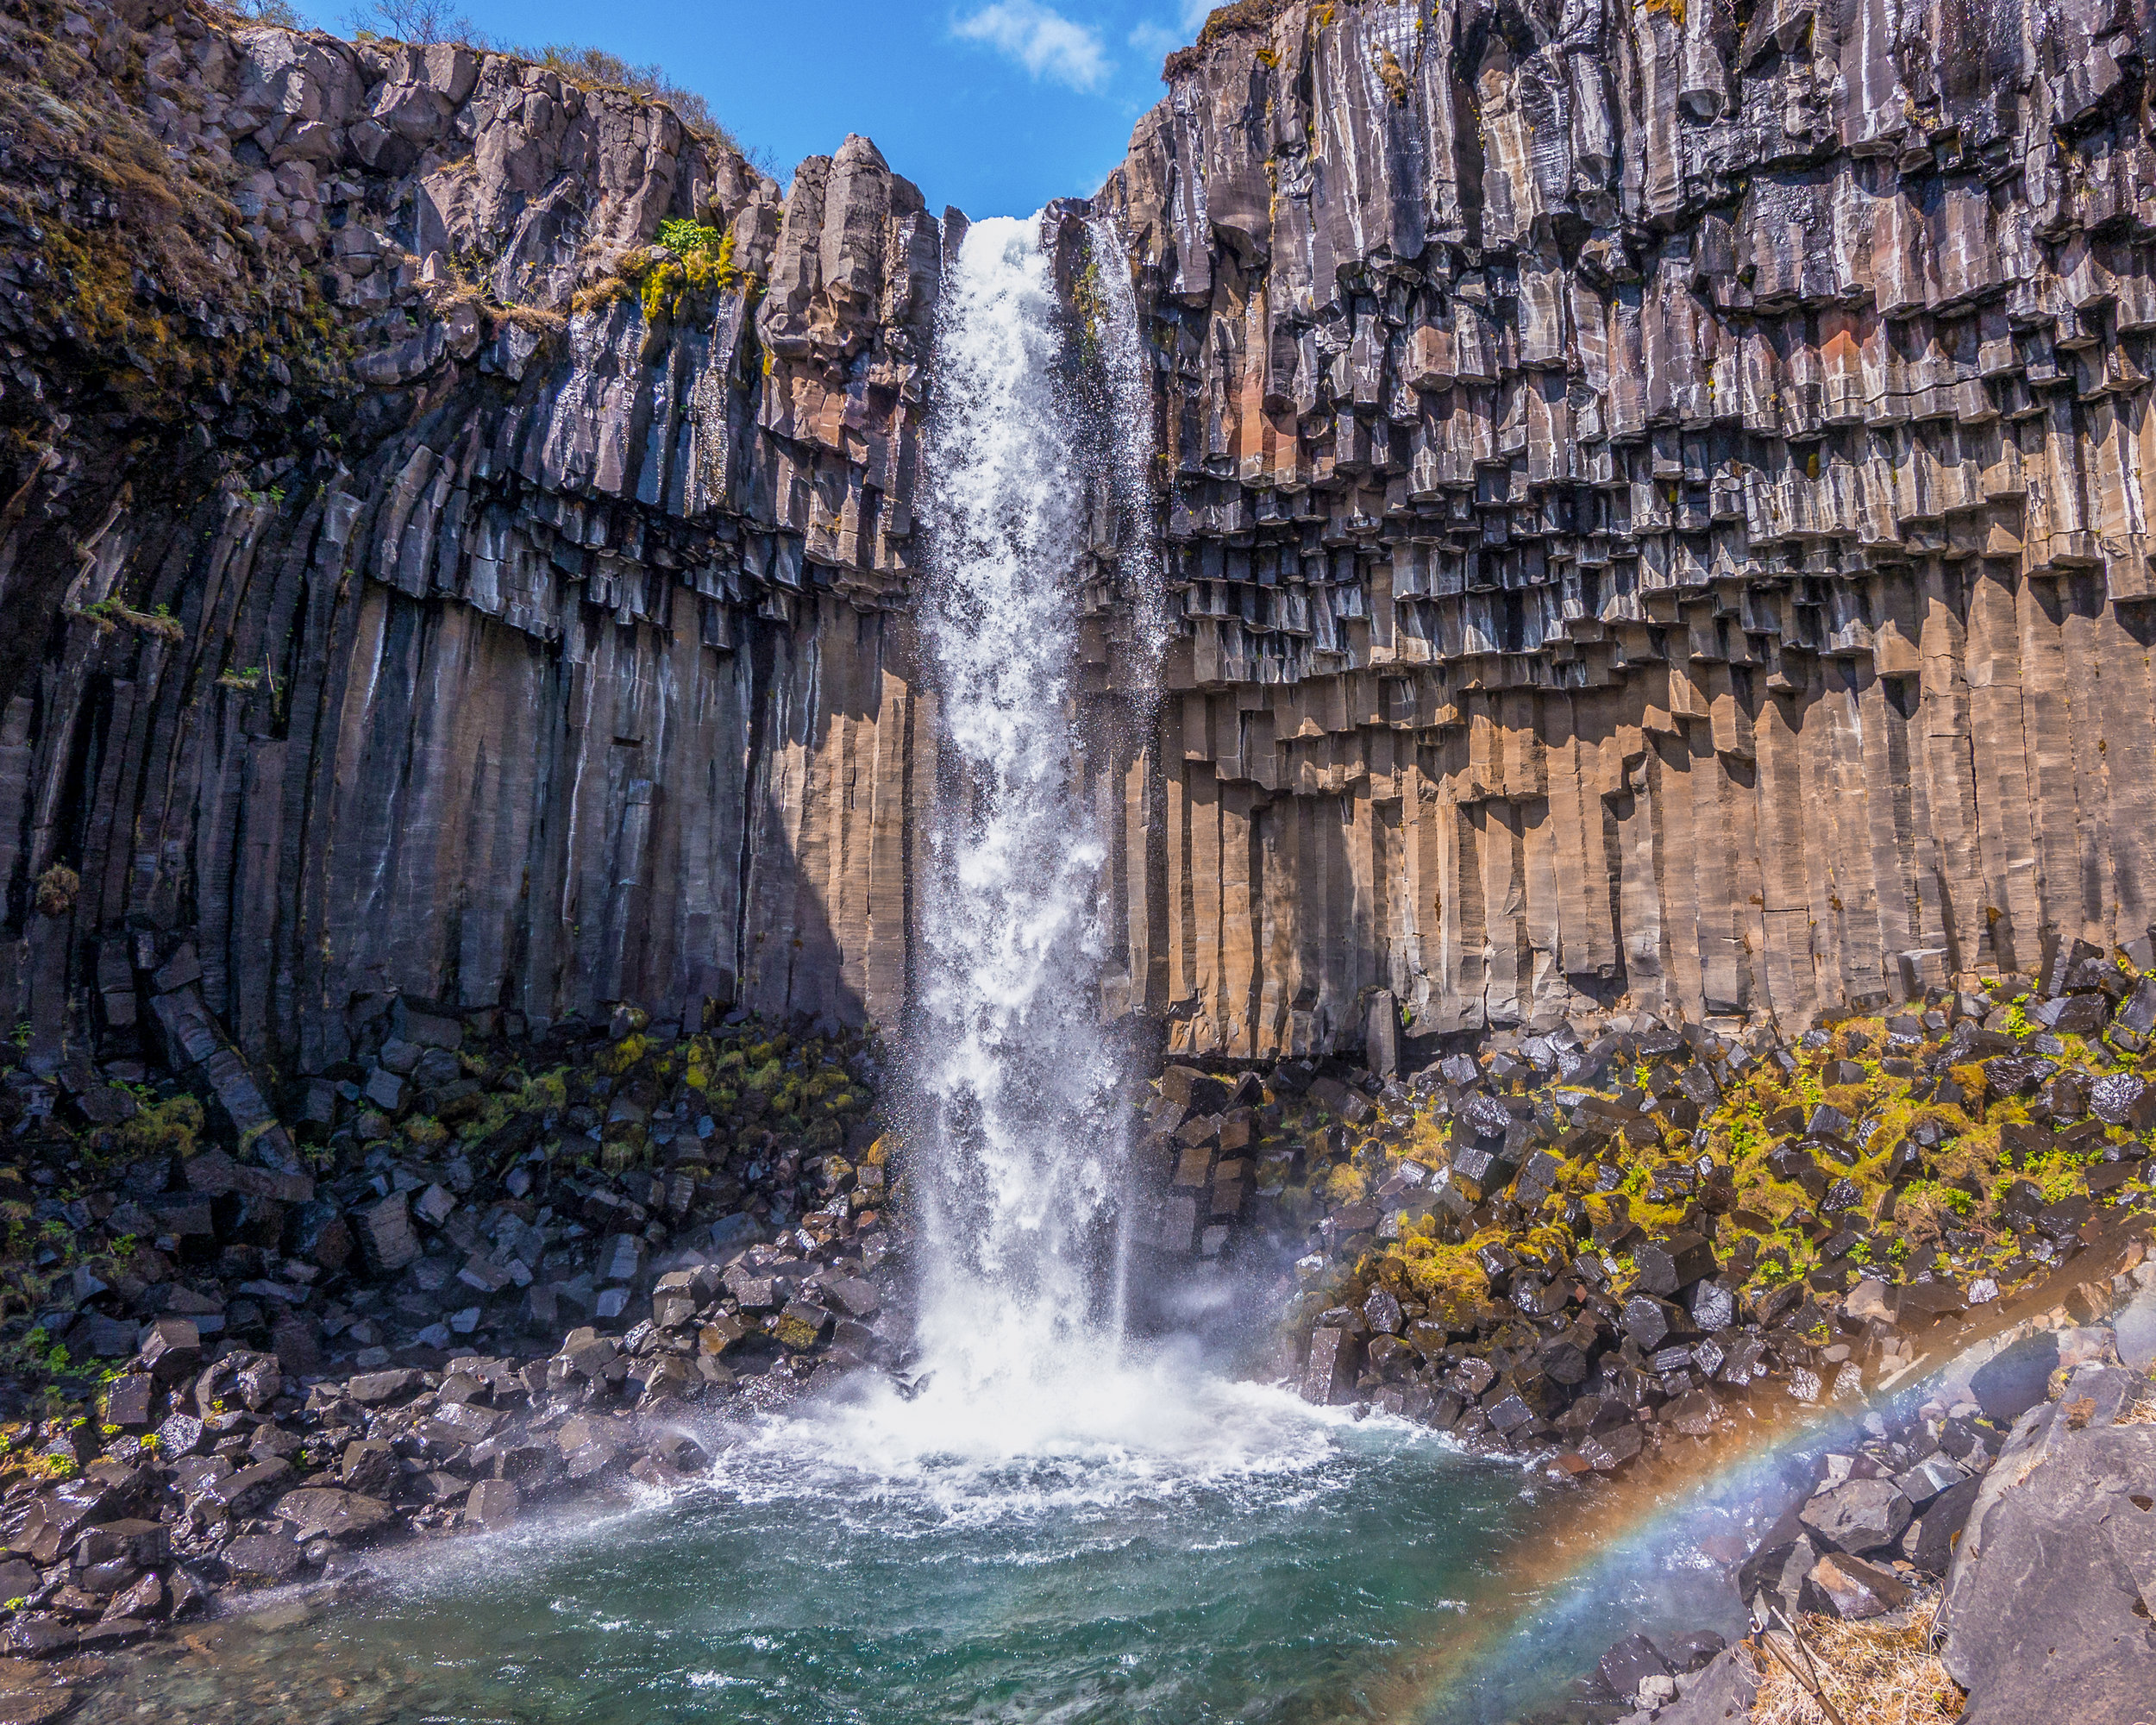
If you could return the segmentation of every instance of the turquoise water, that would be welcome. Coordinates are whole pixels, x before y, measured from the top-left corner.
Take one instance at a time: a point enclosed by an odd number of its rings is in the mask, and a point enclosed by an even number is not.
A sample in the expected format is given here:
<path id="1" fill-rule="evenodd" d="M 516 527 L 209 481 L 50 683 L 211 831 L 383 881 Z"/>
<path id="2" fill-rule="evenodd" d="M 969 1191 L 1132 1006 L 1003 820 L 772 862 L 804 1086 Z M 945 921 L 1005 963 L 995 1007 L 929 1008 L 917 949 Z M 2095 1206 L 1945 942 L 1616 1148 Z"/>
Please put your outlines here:
<path id="1" fill-rule="evenodd" d="M 1149 1405 L 1144 1380 L 1121 1405 L 1069 1433 L 1011 1433 L 988 1415 L 954 1433 L 938 1413 L 893 1403 L 807 1419 L 766 1418 L 725 1446 L 708 1482 L 679 1496 L 396 1555 L 360 1597 L 302 1601 L 139 1654 L 78 1716 L 86 1721 L 304 1719 L 317 1725 L 519 1721 L 519 1725 L 975 1721 L 1294 1722 L 1396 1716 L 1479 1722 L 1524 1712 L 1594 1659 L 1650 1594 L 1706 1611 L 1727 1585 L 1661 1559 L 1584 1583 L 1508 1581 L 1520 1541 L 1551 1514 L 1548 1488 L 1510 1462 L 1471 1458 L 1414 1427 L 1313 1412 L 1274 1390 L 1208 1383 L 1173 1413 Z M 1418 1688 L 1405 1675 L 1463 1653 L 1464 1674 Z"/>

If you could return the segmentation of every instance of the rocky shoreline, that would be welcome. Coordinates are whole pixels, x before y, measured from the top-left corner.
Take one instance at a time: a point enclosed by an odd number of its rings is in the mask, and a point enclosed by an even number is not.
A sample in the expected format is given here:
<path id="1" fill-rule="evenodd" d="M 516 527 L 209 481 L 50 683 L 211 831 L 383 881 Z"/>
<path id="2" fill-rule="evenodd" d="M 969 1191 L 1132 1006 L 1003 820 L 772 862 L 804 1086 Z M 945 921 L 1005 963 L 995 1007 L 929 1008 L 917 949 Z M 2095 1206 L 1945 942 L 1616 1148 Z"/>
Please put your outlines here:
<path id="1" fill-rule="evenodd" d="M 623 1480 L 674 1484 L 700 1460 L 679 1418 L 706 1397 L 768 1406 L 849 1368 L 897 1361 L 906 1339 L 872 1101 L 880 1071 L 874 1038 L 827 1024 L 774 1026 L 743 1013 L 693 1032 L 625 1008 L 606 1026 L 523 1026 L 494 1012 L 458 1017 L 396 1001 L 347 1072 L 290 1095 L 291 1127 L 230 1132 L 233 1111 L 212 1085 L 42 1082 L 20 1064 L 7 1070 L 8 1124 L 18 1149 L 6 1276 L 21 1314 L 0 1329 L 9 1354 L 0 1561 L 6 1654 L 57 1670 L 210 1608 L 222 1593 L 334 1575 L 352 1548 L 505 1524 L 541 1498 Z M 49 1683 L 16 1664 L 9 1679 L 49 1696 Z M 227 1085 L 253 1082 L 235 1059 Z"/>
<path id="2" fill-rule="evenodd" d="M 1984 1484 L 2004 1457 L 2021 1466 L 2048 1433 L 2108 1431 L 2155 1391 L 2122 1366 L 2102 1315 L 2156 1277 L 2142 1254 L 2153 1214 L 2147 1160 L 2156 1101 L 2147 1057 L 2156 1001 L 2150 950 L 2108 954 L 2085 944 L 2057 952 L 2040 978 L 2000 977 L 1890 1016 L 1833 1015 L 1787 1044 L 1769 1031 L 1613 1018 L 1596 1032 L 1501 1032 L 1400 1076 L 1397 1048 L 1376 1038 L 1373 1072 L 1286 1062 L 1263 1078 L 1170 1068 L 1157 1085 L 1145 1145 L 1162 1251 L 1262 1264 L 1295 1258 L 1277 1289 L 1282 1338 L 1276 1376 L 1310 1399 L 1419 1420 L 1476 1449 L 1528 1458 L 1553 1483 L 1591 1490 L 1639 1471 L 1671 1482 L 1761 1427 L 1872 1406 L 1890 1411 L 1952 1358 L 1977 1345 L 2007 1347 L 1969 1394 L 1871 1416 L 1857 1442 L 1720 1539 L 1740 1599 L 1770 1601 L 1788 1617 L 1905 1623 L 1943 1581 L 1953 1599 L 1987 1596 L 1954 1554 L 1992 1507 Z M 1719 1637 L 1686 1636 L 1666 1656 L 1642 1634 L 1615 1647 L 1560 1720 L 1607 1725 L 1679 1700 L 1677 1719 L 1733 1718 L 1736 1666 L 1755 1687 L 1758 1648 L 1708 1663 Z M 1964 1607 L 1946 1655 L 1977 1718 L 2015 1719 L 2014 1676 L 1982 1650 L 2008 1635 L 1996 1607 Z M 2150 1652 L 2129 1633 L 2115 1646 L 2084 1639 L 2091 1696 Z M 2156 1480 L 2156 1436 L 2122 1439 L 2145 1485 Z M 1861 1499 L 1885 1521 L 1849 1521 Z"/>
<path id="3" fill-rule="evenodd" d="M 1530 1725 L 1701 1725 L 1746 1717 L 1764 1680 L 1785 1673 L 1802 1690 L 1833 1676 L 1831 1658 L 1816 1651 L 1833 1624 L 1861 1626 L 1874 1637 L 1917 1629 L 1938 1664 L 1936 1697 L 1899 1697 L 1913 1717 L 2002 1722 L 2045 1717 L 2061 1691 L 2076 1695 L 2076 1717 L 2125 1723 L 2140 1718 L 2156 1660 L 2147 1628 L 2146 1501 L 2156 1477 L 2156 1389 L 2144 1342 L 2133 1365 L 2124 1364 L 2109 1309 L 2156 1297 L 2156 1266 L 2139 1238 L 2116 1244 L 2062 1304 L 2002 1328 L 1926 1381 L 1921 1393 L 1856 1403 L 1781 1468 L 1741 1515 L 1700 1539 L 1752 1618 L 1755 1633 L 1727 1648 L 1714 1632 L 1672 1634 L 1668 1625 L 1644 1624 L 1612 1647 L 1565 1705 L 1536 1716 Z"/>
<path id="4" fill-rule="evenodd" d="M 682 1422 L 691 1411 L 769 1406 L 861 1367 L 906 1367 L 901 1168 L 875 1120 L 876 1043 L 831 1024 L 774 1026 L 743 1013 L 692 1032 L 624 1007 L 606 1026 L 528 1026 L 497 1012 L 454 1016 L 400 1000 L 379 1016 L 346 1072 L 283 1095 L 280 1121 L 236 1057 L 154 1088 L 116 1073 L 5 1074 L 18 1190 L 9 1277 L 34 1308 L 2 1331 L 15 1366 L 0 1538 L 11 1706 L 45 1718 L 100 1654 L 249 1590 L 337 1577 L 367 1547 L 505 1525 L 548 1497 L 623 1482 L 680 1485 L 706 1459 Z M 2047 981 L 1942 999 L 1921 1015 L 1823 1024 L 1796 1041 L 1636 1021 L 1454 1048 L 1406 1078 L 1295 1062 L 1238 1074 L 1170 1066 L 1148 1091 L 1135 1151 L 1152 1253 L 1270 1283 L 1279 1298 L 1276 1370 L 1307 1396 L 1416 1420 L 1578 1486 L 1695 1461 L 1758 1414 L 1791 1416 L 1892 1392 L 1988 1333 L 2012 1343 L 1959 1402 L 1927 1404 L 1833 1458 L 1800 1503 L 1764 1505 L 1727 1554 L 1743 1596 L 1861 1622 L 1906 1608 L 1926 1577 L 1944 1577 L 1988 1478 L 2043 1436 L 2046 1408 L 2076 1432 L 2109 1430 L 2140 1394 L 2097 1324 L 2114 1300 L 2148 1283 L 2147 1134 L 2156 1097 L 2140 1075 L 2156 985 L 2124 956 L 2071 952 Z M 1647 1641 L 1615 1650 L 1566 1717 L 1601 1724 L 1654 1703 L 1692 1704 L 1686 1642 L 1664 1651 Z"/>

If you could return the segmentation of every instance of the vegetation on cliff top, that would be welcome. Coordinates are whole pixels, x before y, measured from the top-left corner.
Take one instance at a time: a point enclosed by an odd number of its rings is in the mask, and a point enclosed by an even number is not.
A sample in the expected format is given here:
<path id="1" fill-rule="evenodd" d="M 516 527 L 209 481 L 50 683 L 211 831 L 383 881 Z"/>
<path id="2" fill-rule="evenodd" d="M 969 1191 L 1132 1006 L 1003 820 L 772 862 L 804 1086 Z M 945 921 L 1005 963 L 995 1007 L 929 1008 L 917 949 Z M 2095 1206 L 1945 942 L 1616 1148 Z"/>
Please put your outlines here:
<path id="1" fill-rule="evenodd" d="M 354 10 L 348 23 L 360 39 L 391 40 L 417 45 L 454 43 L 541 65 L 581 88 L 621 91 L 670 108 L 687 132 L 707 144 L 720 146 L 768 172 L 773 171 L 765 152 L 753 151 L 715 116 L 705 97 L 677 83 L 656 63 L 635 65 L 605 49 L 579 43 L 548 43 L 535 47 L 517 45 L 489 36 L 469 16 L 454 9 L 445 0 L 373 0 Z M 283 0 L 245 0 L 257 8 L 289 11 Z"/>

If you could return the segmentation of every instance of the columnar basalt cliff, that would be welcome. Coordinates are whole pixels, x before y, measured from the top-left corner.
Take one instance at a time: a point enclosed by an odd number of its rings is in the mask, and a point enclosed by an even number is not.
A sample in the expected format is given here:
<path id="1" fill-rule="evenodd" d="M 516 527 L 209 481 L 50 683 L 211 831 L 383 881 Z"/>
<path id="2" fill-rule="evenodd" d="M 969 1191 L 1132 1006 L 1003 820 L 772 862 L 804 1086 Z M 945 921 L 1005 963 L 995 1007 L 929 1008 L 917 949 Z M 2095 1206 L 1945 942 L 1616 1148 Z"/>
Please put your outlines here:
<path id="1" fill-rule="evenodd" d="M 0 857 L 10 919 L 0 989 L 40 1060 L 130 1051 L 139 1001 L 175 1047 L 205 1007 L 245 1051 L 287 1073 L 334 1065 L 397 994 L 552 1019 L 629 999 L 694 1019 L 704 999 L 856 1021 L 893 1016 L 901 996 L 920 717 L 904 666 L 910 492 L 940 252 L 938 227 L 865 139 L 801 165 L 787 197 L 722 142 L 688 135 L 668 109 L 492 53 L 337 42 L 157 0 L 32 6 L 4 25 L 16 85 L 4 258 L 12 478 L 0 573 L 8 612 Z"/>
<path id="2" fill-rule="evenodd" d="M 1177 1052 L 1260 1057 L 1557 1017 L 1604 1005 L 1802 1021 L 2147 931 L 2153 725 L 2143 466 L 2155 314 L 2140 13 L 2047 0 L 1985 14 L 1876 7 L 1241 3 L 1216 12 L 1099 198 L 1050 212 L 1075 318 L 1100 325 L 1103 216 L 1123 233 L 1156 382 L 1157 526 L 1175 623 L 1154 747 L 1124 727 L 1087 770 L 1114 846 L 1105 1010 L 1161 1022 Z M 5 417 L 11 467 L 0 518 L 0 877 L 8 891 L 0 986 L 37 1067 L 237 1050 L 279 1075 L 325 1071 L 370 1041 L 394 996 L 555 1019 L 629 1000 L 692 1019 L 704 1000 L 893 1024 L 907 1000 L 919 821 L 937 782 L 932 700 L 913 664 L 913 487 L 946 229 L 864 139 L 801 165 L 788 192 L 662 106 L 502 55 L 251 28 L 186 0 L 43 0 L 6 19 Z M 1081 688 L 1114 711 L 1141 687 L 1129 514 L 1099 479 Z"/>
<path id="3" fill-rule="evenodd" d="M 1807 1019 L 1826 1007 L 1904 1000 L 1968 973 L 2033 971 L 2062 943 L 2131 941 L 2151 923 L 2150 352 L 2155 312 L 2144 9 L 2071 0 L 1977 8 L 1840 3 L 1244 3 L 1216 12 L 1100 200 L 1124 221 L 1156 336 L 1171 582 L 1185 617 L 1163 734 L 1169 913 L 1150 935 L 1176 1048 L 1246 1057 L 1360 1041 L 1372 1000 L 1425 1032 L 1539 1020 L 1623 996 L 1651 1011 Z"/>

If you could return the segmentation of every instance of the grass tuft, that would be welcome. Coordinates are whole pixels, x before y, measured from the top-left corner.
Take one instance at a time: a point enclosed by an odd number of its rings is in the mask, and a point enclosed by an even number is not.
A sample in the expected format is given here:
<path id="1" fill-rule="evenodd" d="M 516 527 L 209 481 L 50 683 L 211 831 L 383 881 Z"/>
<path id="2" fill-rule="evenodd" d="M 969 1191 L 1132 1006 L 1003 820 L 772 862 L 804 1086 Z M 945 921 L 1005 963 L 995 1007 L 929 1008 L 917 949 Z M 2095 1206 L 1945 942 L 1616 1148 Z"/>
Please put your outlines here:
<path id="1" fill-rule="evenodd" d="M 1965 1698 L 1931 1648 L 1938 1600 L 1934 1597 L 1920 1604 L 1902 1622 L 1846 1622 L 1832 1617 L 1808 1616 L 1800 1621 L 1805 1643 L 1814 1655 L 1823 1692 L 1848 1725 L 1930 1725 L 1960 1717 Z M 1752 1725 L 1827 1725 L 1827 1714 L 1785 1668 L 1771 1657 L 1762 1659 L 1763 1678 L 1751 1716 Z"/>

